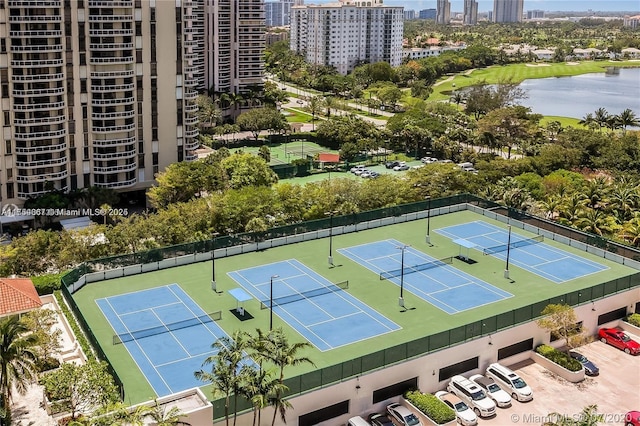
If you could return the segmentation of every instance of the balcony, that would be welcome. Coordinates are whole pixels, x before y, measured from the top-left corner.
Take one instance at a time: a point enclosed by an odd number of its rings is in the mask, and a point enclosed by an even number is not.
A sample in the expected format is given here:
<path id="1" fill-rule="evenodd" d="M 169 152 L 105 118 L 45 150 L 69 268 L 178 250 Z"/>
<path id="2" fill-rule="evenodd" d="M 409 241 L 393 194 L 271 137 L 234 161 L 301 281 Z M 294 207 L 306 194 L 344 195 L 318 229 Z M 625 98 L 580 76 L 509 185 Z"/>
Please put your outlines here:
<path id="1" fill-rule="evenodd" d="M 96 43 L 88 45 L 91 51 L 113 51 L 128 50 L 133 49 L 134 46 L 133 43 Z"/>
<path id="2" fill-rule="evenodd" d="M 133 0 L 89 0 L 89 7 L 92 8 L 133 8 Z"/>
<path id="3" fill-rule="evenodd" d="M 31 154 L 48 153 L 61 152 L 67 150 L 67 146 L 66 142 L 61 144 L 36 146 L 26 147 L 21 146 L 18 143 L 15 149 L 15 152 L 19 154 Z"/>
<path id="4" fill-rule="evenodd" d="M 91 104 L 93 106 L 108 106 L 129 105 L 135 103 L 135 97 L 125 97 L 127 98 L 104 99 L 92 99 Z"/>
<path id="5" fill-rule="evenodd" d="M 44 132 L 35 132 L 21 133 L 16 130 L 14 133 L 14 139 L 17 141 L 21 141 L 40 140 L 56 138 L 61 137 L 66 135 L 67 133 L 66 129 L 59 130 L 55 130 Z"/>
<path id="6" fill-rule="evenodd" d="M 18 189 L 17 194 L 18 198 L 25 200 L 41 195 L 45 194 L 50 193 L 50 190 L 36 191 L 31 191 L 27 193 L 22 192 Z M 56 188 L 63 192 L 67 192 L 68 190 L 68 186 L 64 185 L 63 187 L 62 185 L 58 188 L 57 186 Z"/>
<path id="7" fill-rule="evenodd" d="M 99 36 L 133 36 L 134 32 L 133 29 L 122 28 L 118 29 L 89 29 L 89 35 L 94 37 Z"/>
<path id="8" fill-rule="evenodd" d="M 59 102 L 45 103 L 38 103 L 18 104 L 14 102 L 13 109 L 17 111 L 41 111 L 45 110 L 52 111 L 66 107 L 64 101 Z"/>
<path id="9" fill-rule="evenodd" d="M 137 142 L 135 137 L 129 137 L 127 138 L 117 138 L 95 139 L 92 140 L 92 145 L 96 147 L 115 147 L 133 145 Z"/>
<path id="10" fill-rule="evenodd" d="M 15 179 L 19 182 L 33 183 L 50 181 L 54 180 L 58 180 L 66 178 L 68 174 L 67 170 L 65 170 L 55 173 L 48 173 L 36 175 L 30 175 L 26 176 L 22 175 L 18 175 Z"/>
<path id="11" fill-rule="evenodd" d="M 186 113 L 195 113 L 198 111 L 198 107 L 197 104 L 192 104 L 186 103 L 183 108 Z"/>
<path id="12" fill-rule="evenodd" d="M 199 134 L 199 130 L 196 128 L 192 128 L 194 129 L 185 129 L 184 133 L 184 137 L 187 138 L 197 138 Z"/>
<path id="13" fill-rule="evenodd" d="M 12 82 L 24 82 L 28 83 L 31 82 L 54 81 L 59 81 L 64 80 L 64 73 L 54 73 L 50 74 L 26 75 L 20 75 L 12 74 Z"/>
<path id="14" fill-rule="evenodd" d="M 194 116 L 193 117 L 189 116 L 186 116 L 184 119 L 184 124 L 186 125 L 190 125 L 194 126 L 199 122 L 198 117 Z"/>
<path id="15" fill-rule="evenodd" d="M 125 152 L 121 152 L 102 154 L 93 152 L 93 159 L 96 160 L 104 161 L 120 159 L 135 158 L 137 157 L 137 152 L 134 150 Z"/>
<path id="16" fill-rule="evenodd" d="M 127 15 L 89 15 L 89 22 L 93 23 L 108 22 L 133 22 L 133 14 L 129 14 Z"/>
<path id="17" fill-rule="evenodd" d="M 24 169 L 29 169 L 40 168 L 50 166 L 58 166 L 62 165 L 67 164 L 68 160 L 65 156 L 61 158 L 54 158 L 46 160 L 31 161 L 27 161 L 23 162 L 24 161 L 15 160 L 16 167 Z"/>
<path id="18" fill-rule="evenodd" d="M 115 92 L 130 91 L 135 89 L 135 84 L 129 83 L 130 84 L 98 85 L 91 85 L 90 87 L 92 92 L 99 92 L 110 93 Z"/>
<path id="19" fill-rule="evenodd" d="M 17 126 L 22 126 L 41 125 L 66 123 L 67 119 L 65 115 L 56 115 L 58 116 L 53 116 L 37 118 L 31 118 L 25 119 L 13 118 L 13 124 Z"/>
<path id="20" fill-rule="evenodd" d="M 64 94 L 66 88 L 62 87 L 56 87 L 58 88 L 36 89 L 22 90 L 12 89 L 12 95 L 16 97 L 32 97 L 49 96 L 61 94 Z"/>
<path id="21" fill-rule="evenodd" d="M 136 184 L 137 180 L 136 178 L 135 178 L 127 180 L 114 182 L 104 182 L 102 183 L 98 182 L 94 182 L 95 187 L 96 186 L 108 188 L 121 188 L 128 187 L 132 186 Z"/>
<path id="22" fill-rule="evenodd" d="M 63 48 L 62 44 L 54 44 L 50 45 L 11 45 L 11 51 L 16 53 L 35 52 L 47 53 L 48 52 L 62 52 Z"/>
<path id="23" fill-rule="evenodd" d="M 91 131 L 94 133 L 102 134 L 107 133 L 122 132 L 133 131 L 136 127 L 135 123 L 130 124 L 100 127 L 93 124 Z"/>
<path id="24" fill-rule="evenodd" d="M 92 112 L 91 117 L 95 120 L 119 119 L 135 117 L 135 110 L 128 110 L 126 111 L 98 113 L 100 112 Z"/>
<path id="25" fill-rule="evenodd" d="M 91 78 L 119 78 L 132 77 L 136 74 L 134 70 L 119 70 L 115 71 L 92 71 L 90 74 Z"/>
<path id="26" fill-rule="evenodd" d="M 123 172 L 133 171 L 137 169 L 137 163 L 134 158 L 130 158 L 130 164 L 124 164 L 113 166 L 100 167 L 96 166 L 92 167 L 92 171 L 97 174 L 112 174 L 116 173 Z"/>
<path id="27" fill-rule="evenodd" d="M 61 0 L 9 0 L 8 3 L 9 8 L 21 8 L 30 7 L 45 8 L 52 7 L 57 8 L 61 7 Z"/>
<path id="28" fill-rule="evenodd" d="M 64 64 L 64 60 L 61 58 L 54 59 L 48 59 L 26 60 L 12 60 L 10 64 L 14 67 L 37 68 L 57 66 L 60 66 Z"/>
<path id="29" fill-rule="evenodd" d="M 197 139 L 189 140 L 190 139 L 185 140 L 184 148 L 188 151 L 190 150 L 194 150 L 198 148 L 200 144 L 198 139 L 196 138 Z"/>
<path id="30" fill-rule="evenodd" d="M 32 16 L 24 15 L 18 16 L 9 16 L 9 23 L 37 23 L 58 22 L 62 22 L 62 16 L 58 15 L 30 15 Z"/>
<path id="31" fill-rule="evenodd" d="M 51 30 L 28 30 L 10 31 L 9 33 L 10 37 L 15 38 L 43 38 L 62 37 L 62 30 Z"/>
<path id="32" fill-rule="evenodd" d="M 110 64 L 126 64 L 133 63 L 135 57 L 131 56 L 123 56 L 121 57 L 91 57 L 89 61 L 91 65 Z"/>

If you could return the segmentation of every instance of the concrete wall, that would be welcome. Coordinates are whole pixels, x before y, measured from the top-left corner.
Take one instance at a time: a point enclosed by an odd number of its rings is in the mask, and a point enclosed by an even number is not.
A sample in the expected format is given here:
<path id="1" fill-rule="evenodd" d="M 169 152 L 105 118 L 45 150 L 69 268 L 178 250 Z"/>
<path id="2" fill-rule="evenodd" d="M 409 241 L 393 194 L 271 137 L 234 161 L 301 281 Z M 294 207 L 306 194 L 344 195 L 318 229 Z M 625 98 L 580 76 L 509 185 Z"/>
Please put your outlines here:
<path id="1" fill-rule="evenodd" d="M 345 425 L 350 417 L 358 415 L 364 416 L 375 411 L 383 411 L 388 403 L 401 401 L 399 396 L 376 404 L 372 404 L 373 391 L 417 376 L 420 391 L 432 393 L 445 388 L 449 381 L 438 381 L 439 369 L 476 356 L 479 356 L 479 368 L 465 373 L 466 377 L 478 373 L 483 373 L 489 364 L 497 361 L 498 349 L 533 337 L 533 346 L 550 343 L 549 333 L 539 328 L 534 321 L 501 331 L 490 336 L 485 336 L 371 373 L 290 399 L 294 407 L 287 411 L 287 424 L 295 425 L 299 416 L 348 399 L 350 400 L 350 413 L 319 424 L 323 426 Z M 599 327 L 616 326 L 619 320 L 597 326 L 598 315 L 624 307 L 631 313 L 636 302 L 640 302 L 640 287 L 632 290 L 621 293 L 587 304 L 575 308 L 578 319 L 582 320 L 587 334 L 595 335 Z M 532 351 L 527 351 L 499 361 L 505 365 L 510 365 L 529 359 Z M 248 413 L 238 417 L 237 426 L 252 426 L 252 414 Z M 273 411 L 269 408 L 264 410 L 262 416 L 270 419 Z M 224 426 L 224 419 L 215 423 L 216 426 Z M 278 420 L 276 424 L 283 424 Z"/>

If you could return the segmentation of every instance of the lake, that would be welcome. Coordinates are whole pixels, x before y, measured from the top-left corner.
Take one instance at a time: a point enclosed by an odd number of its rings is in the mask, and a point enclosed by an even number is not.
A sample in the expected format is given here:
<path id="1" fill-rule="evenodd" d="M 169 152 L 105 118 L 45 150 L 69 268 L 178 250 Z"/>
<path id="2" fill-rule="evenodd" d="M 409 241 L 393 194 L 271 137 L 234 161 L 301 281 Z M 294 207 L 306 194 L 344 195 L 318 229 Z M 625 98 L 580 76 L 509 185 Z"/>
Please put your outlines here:
<path id="1" fill-rule="evenodd" d="M 640 68 L 624 68 L 615 73 L 604 73 L 586 74 L 575 76 L 525 80 L 519 86 L 527 92 L 528 98 L 520 101 L 521 104 L 531 108 L 533 112 L 544 115 L 583 118 L 586 114 L 591 113 L 601 107 L 605 108 L 610 114 L 618 114 L 628 108 L 632 110 L 640 117 Z"/>

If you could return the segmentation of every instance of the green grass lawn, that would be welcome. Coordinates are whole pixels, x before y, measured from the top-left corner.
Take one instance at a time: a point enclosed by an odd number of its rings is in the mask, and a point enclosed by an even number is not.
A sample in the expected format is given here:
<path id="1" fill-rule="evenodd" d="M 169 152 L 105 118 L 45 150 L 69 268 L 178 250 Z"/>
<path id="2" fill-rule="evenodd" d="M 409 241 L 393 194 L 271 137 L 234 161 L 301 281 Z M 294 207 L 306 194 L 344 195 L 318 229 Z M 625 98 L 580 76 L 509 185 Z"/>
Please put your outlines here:
<path id="1" fill-rule="evenodd" d="M 450 81 L 445 81 L 434 88 L 433 92 L 428 100 L 433 101 L 449 100 L 451 92 L 458 89 L 478 84 L 483 81 L 489 84 L 494 84 L 507 81 L 518 83 L 528 79 L 568 76 L 572 76 L 589 73 L 605 72 L 606 68 L 611 66 L 622 67 L 640 67 L 640 62 L 636 61 L 582 61 L 573 66 L 566 63 L 556 63 L 531 66 L 526 66 L 532 64 L 513 64 L 502 66 L 495 65 L 487 68 L 474 70 L 471 74 L 459 73 Z M 450 76 L 446 76 L 441 81 L 446 80 Z"/>
<path id="2" fill-rule="evenodd" d="M 580 120 L 576 118 L 556 116 L 544 116 L 539 124 L 542 126 L 546 126 L 549 122 L 554 121 L 559 121 L 563 127 L 568 127 L 570 126 L 576 128 L 585 128 L 580 124 L 578 124 Z"/>
<path id="3" fill-rule="evenodd" d="M 286 118 L 287 122 L 311 123 L 313 118 L 311 114 L 297 109 L 285 108 L 285 110 L 287 113 Z"/>
<path id="4" fill-rule="evenodd" d="M 403 328 L 397 331 L 323 352 L 313 347 L 301 354 L 313 360 L 317 367 L 302 365 L 287 370 L 290 377 L 319 368 L 330 366 L 380 350 L 487 318 L 524 306 L 638 272 L 630 268 L 549 240 L 545 243 L 608 266 L 607 270 L 560 284 L 554 283 L 517 267 L 510 269 L 513 282 L 503 278 L 504 262 L 491 256 L 485 256 L 473 249 L 470 254 L 478 263 L 471 265 L 456 260 L 453 266 L 514 295 L 510 298 L 450 315 L 406 291 L 405 304 L 416 309 L 402 313 L 398 306 L 399 287 L 390 281 L 383 281 L 374 273 L 334 251 L 334 267 L 328 267 L 327 260 L 329 241 L 325 238 L 293 244 L 216 259 L 216 278 L 221 294 L 215 294 L 210 290 L 211 261 L 88 284 L 74 294 L 77 304 L 124 384 L 128 403 L 136 403 L 153 398 L 154 392 L 123 345 L 112 345 L 114 331 L 96 304 L 95 299 L 176 283 L 206 312 L 223 311 L 223 317 L 218 323 L 230 336 L 236 329 L 254 332 L 256 328 L 269 329 L 269 310 L 261 310 L 257 300 L 246 301 L 245 308 L 255 319 L 241 322 L 229 312 L 236 307 L 236 301 L 227 291 L 238 286 L 226 273 L 233 271 L 295 258 L 332 282 L 349 281 L 349 293 Z M 431 240 L 434 246 L 430 247 L 424 243 L 425 221 L 419 220 L 341 235 L 334 234 L 333 250 L 393 238 L 435 258 L 457 255 L 460 250 L 450 240 L 432 231 L 446 226 L 480 220 L 504 226 L 472 212 L 464 211 L 431 218 Z M 304 338 L 276 315 L 273 326 L 283 327 L 294 343 Z M 521 230 L 517 230 L 521 235 L 532 236 Z"/>

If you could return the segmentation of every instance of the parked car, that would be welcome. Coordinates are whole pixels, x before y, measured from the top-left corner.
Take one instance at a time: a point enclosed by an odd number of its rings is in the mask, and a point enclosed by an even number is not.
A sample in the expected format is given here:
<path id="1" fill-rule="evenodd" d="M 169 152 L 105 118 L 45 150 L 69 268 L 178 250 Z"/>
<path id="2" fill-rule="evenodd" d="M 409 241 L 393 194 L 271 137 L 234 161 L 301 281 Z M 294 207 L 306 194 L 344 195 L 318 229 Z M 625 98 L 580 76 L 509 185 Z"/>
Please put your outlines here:
<path id="1" fill-rule="evenodd" d="M 363 165 L 359 165 L 352 167 L 350 170 L 351 173 L 355 173 L 360 170 L 361 171 L 365 169 L 365 166 Z"/>
<path id="2" fill-rule="evenodd" d="M 505 391 L 509 393 L 513 399 L 520 401 L 528 401 L 533 399 L 533 394 L 532 390 L 523 379 L 510 369 L 498 363 L 491 363 L 486 371 L 486 376 L 493 378 L 498 385 Z"/>
<path id="3" fill-rule="evenodd" d="M 399 164 L 393 167 L 394 172 L 395 171 L 399 171 L 408 170 L 409 168 L 409 166 L 405 163 L 407 162 L 400 162 Z"/>
<path id="4" fill-rule="evenodd" d="M 373 413 L 368 416 L 368 420 L 371 425 L 374 426 L 395 426 L 389 417 L 383 414 L 377 413 Z"/>
<path id="5" fill-rule="evenodd" d="M 360 175 L 360 177 L 364 178 L 368 178 L 371 177 L 371 171 L 365 169 Z"/>
<path id="6" fill-rule="evenodd" d="M 381 175 L 377 172 L 373 171 L 371 171 L 369 175 L 369 178 L 376 178 L 380 176 Z"/>
<path id="7" fill-rule="evenodd" d="M 625 416 L 625 426 L 640 426 L 640 411 L 629 411 Z"/>
<path id="8" fill-rule="evenodd" d="M 421 157 L 421 162 L 425 164 L 429 164 L 438 162 L 439 161 L 437 158 L 431 157 L 423 157 L 422 159 Z"/>
<path id="9" fill-rule="evenodd" d="M 356 169 L 354 173 L 355 175 L 360 176 L 364 173 L 369 171 L 368 170 L 364 168 L 360 168 L 362 169 Z"/>
<path id="10" fill-rule="evenodd" d="M 598 333 L 601 341 L 622 350 L 626 353 L 635 355 L 640 353 L 640 344 L 632 339 L 624 332 L 615 328 L 601 328 Z"/>
<path id="11" fill-rule="evenodd" d="M 473 410 L 466 405 L 458 396 L 446 391 L 439 391 L 434 394 L 435 396 L 442 401 L 454 411 L 458 422 L 464 426 L 473 426 L 477 424 L 477 417 Z"/>
<path id="12" fill-rule="evenodd" d="M 569 353 L 570 357 L 575 359 L 580 362 L 583 366 L 586 375 L 591 376 L 596 376 L 599 374 L 599 370 L 597 366 L 583 355 L 577 352 L 571 351 Z"/>
<path id="13" fill-rule="evenodd" d="M 498 407 L 509 407 L 511 404 L 511 399 L 510 395 L 497 385 L 493 379 L 479 374 L 475 374 L 468 379 L 475 383 L 483 389 L 490 398 L 494 400 L 494 401 Z"/>
<path id="14" fill-rule="evenodd" d="M 494 401 L 488 397 L 484 391 L 475 383 L 460 375 L 453 375 L 446 389 L 455 394 L 469 406 L 470 406 L 478 417 L 490 417 L 496 415 L 496 405 Z"/>
<path id="15" fill-rule="evenodd" d="M 393 169 L 396 166 L 400 164 L 400 162 L 398 161 L 388 161 L 386 162 L 385 163 L 385 168 L 389 169 Z"/>
<path id="16" fill-rule="evenodd" d="M 420 165 L 415 165 L 410 168 L 414 169 L 419 169 L 424 167 L 424 164 L 418 164 Z"/>
<path id="17" fill-rule="evenodd" d="M 408 409 L 398 403 L 393 403 L 387 406 L 387 412 L 402 426 L 422 426 L 422 424 L 418 417 Z"/>

